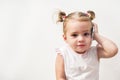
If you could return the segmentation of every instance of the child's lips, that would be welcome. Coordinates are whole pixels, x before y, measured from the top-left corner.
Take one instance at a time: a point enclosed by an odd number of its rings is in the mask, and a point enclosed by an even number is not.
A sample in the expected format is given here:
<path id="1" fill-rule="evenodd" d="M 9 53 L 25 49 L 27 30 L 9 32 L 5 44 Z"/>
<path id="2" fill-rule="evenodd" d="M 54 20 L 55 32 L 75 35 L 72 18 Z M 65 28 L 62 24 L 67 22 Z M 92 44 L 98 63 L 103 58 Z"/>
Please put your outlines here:
<path id="1" fill-rule="evenodd" d="M 84 44 L 81 44 L 77 46 L 81 47 L 84 47 L 86 45 Z"/>

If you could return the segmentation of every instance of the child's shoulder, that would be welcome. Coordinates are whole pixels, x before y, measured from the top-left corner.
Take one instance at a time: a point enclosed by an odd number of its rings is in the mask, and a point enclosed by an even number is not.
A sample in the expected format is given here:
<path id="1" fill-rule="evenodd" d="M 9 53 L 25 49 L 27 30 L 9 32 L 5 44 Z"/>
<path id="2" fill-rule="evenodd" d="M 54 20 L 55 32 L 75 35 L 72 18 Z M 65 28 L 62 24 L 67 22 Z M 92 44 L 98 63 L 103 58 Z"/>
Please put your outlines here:
<path id="1" fill-rule="evenodd" d="M 98 56 L 97 49 L 97 47 L 95 46 L 91 46 L 88 52 L 90 55 L 94 56 Z"/>
<path id="2" fill-rule="evenodd" d="M 89 52 L 96 53 L 97 53 L 97 47 L 95 46 L 91 46 L 89 50 Z"/>
<path id="3" fill-rule="evenodd" d="M 98 48 L 95 46 L 91 46 L 90 49 L 93 50 Z"/>
<path id="4" fill-rule="evenodd" d="M 67 47 L 69 46 L 66 45 L 64 45 L 56 49 L 56 52 L 62 54 L 67 51 Z"/>

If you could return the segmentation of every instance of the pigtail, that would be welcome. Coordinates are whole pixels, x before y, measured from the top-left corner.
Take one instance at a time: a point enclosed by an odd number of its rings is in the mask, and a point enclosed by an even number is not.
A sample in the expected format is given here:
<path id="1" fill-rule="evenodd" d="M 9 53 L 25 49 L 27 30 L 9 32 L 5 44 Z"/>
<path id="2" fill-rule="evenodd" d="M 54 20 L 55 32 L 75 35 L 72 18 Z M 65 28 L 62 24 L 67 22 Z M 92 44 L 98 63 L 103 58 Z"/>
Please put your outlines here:
<path id="1" fill-rule="evenodd" d="M 93 11 L 89 10 L 88 12 L 87 10 L 87 14 L 88 14 L 90 19 L 93 20 L 95 17 L 95 13 Z"/>
<path id="2" fill-rule="evenodd" d="M 66 13 L 62 11 L 59 11 L 58 14 L 58 18 L 57 22 L 63 22 L 66 17 Z"/>

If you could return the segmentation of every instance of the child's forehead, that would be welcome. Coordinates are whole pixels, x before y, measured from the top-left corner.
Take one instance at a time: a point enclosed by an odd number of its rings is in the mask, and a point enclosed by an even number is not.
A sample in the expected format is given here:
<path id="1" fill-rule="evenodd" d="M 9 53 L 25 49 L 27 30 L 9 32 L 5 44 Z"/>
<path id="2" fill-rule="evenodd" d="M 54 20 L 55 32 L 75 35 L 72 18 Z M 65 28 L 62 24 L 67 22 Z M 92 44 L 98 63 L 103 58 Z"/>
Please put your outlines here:
<path id="1" fill-rule="evenodd" d="M 79 28 L 71 29 L 69 28 L 67 31 L 71 33 L 77 33 L 88 32 L 92 30 L 89 28 L 81 28 L 83 29 Z"/>
<path id="2" fill-rule="evenodd" d="M 91 21 L 85 20 L 87 21 L 83 21 L 76 19 L 71 20 L 73 19 L 69 20 L 65 23 L 75 25 L 76 24 L 87 25 L 91 25 L 93 23 Z"/>
<path id="3" fill-rule="evenodd" d="M 66 26 L 69 30 L 70 28 L 73 29 L 79 29 L 83 30 L 86 29 L 84 30 L 89 29 L 93 26 L 92 25 L 90 21 L 69 21 Z"/>

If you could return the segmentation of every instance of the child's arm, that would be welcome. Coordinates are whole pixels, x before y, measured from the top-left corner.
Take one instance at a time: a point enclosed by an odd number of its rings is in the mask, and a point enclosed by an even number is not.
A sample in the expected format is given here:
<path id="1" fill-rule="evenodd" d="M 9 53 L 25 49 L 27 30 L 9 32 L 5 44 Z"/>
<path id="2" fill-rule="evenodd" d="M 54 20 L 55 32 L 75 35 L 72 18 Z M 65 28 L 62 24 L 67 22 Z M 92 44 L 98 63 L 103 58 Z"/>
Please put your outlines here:
<path id="1" fill-rule="evenodd" d="M 112 57 L 117 54 L 118 50 L 118 49 L 115 43 L 108 39 L 102 36 L 98 33 L 98 29 L 96 24 L 94 24 L 94 41 L 95 39 L 98 43 L 97 47 L 98 55 L 99 58 L 107 58 Z"/>
<path id="2" fill-rule="evenodd" d="M 57 54 L 55 67 L 56 69 L 56 80 L 66 80 L 66 78 L 64 70 L 64 63 L 62 55 L 58 54 Z"/>

